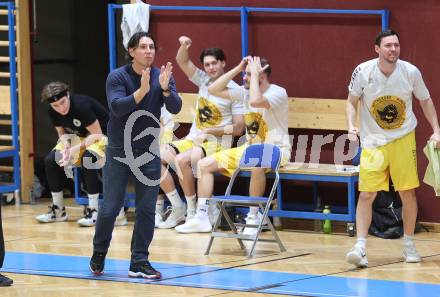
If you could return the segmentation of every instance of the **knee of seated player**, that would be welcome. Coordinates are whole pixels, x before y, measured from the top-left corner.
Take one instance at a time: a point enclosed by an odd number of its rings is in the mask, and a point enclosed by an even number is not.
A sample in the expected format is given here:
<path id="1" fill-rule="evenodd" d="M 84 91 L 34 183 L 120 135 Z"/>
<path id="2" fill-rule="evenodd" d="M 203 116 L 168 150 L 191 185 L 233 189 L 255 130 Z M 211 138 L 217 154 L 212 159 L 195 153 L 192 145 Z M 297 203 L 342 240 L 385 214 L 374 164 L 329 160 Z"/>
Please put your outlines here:
<path id="1" fill-rule="evenodd" d="M 86 150 L 82 157 L 81 163 L 84 168 L 89 169 L 101 169 L 105 164 L 105 157 L 100 157 L 97 153 L 87 150 Z"/>
<path id="2" fill-rule="evenodd" d="M 47 167 L 55 165 L 57 165 L 56 162 L 56 150 L 53 150 L 47 154 L 45 158 L 45 166 Z"/>
<path id="3" fill-rule="evenodd" d="M 180 154 L 176 155 L 175 160 L 175 162 L 176 166 L 180 167 L 189 166 L 190 164 L 191 158 L 190 160 L 190 155 L 186 153 L 182 153 L 184 154 Z"/>
<path id="4" fill-rule="evenodd" d="M 218 166 L 217 162 L 214 158 L 208 157 L 207 157 L 200 160 L 197 165 L 198 173 L 199 176 L 203 174 L 209 173 L 213 173 L 217 171 L 218 170 Z"/>
<path id="5" fill-rule="evenodd" d="M 254 175 L 260 177 L 265 176 L 265 170 L 267 169 L 263 168 L 252 168 L 251 171 L 252 175 Z"/>
<path id="6" fill-rule="evenodd" d="M 173 162 L 173 160 L 176 156 L 175 150 L 170 145 L 166 144 L 160 146 L 160 150 L 161 160 L 162 164 L 166 165 L 168 164 L 172 164 Z"/>

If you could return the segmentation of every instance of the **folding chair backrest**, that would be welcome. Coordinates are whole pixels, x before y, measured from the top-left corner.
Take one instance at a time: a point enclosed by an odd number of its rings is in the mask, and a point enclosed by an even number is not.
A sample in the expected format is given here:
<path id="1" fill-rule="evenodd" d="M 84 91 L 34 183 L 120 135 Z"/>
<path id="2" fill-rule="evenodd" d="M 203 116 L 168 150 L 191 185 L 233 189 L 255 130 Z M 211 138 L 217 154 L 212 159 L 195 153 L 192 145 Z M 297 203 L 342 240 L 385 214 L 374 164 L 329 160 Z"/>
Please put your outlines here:
<path id="1" fill-rule="evenodd" d="M 247 147 L 240 161 L 239 168 L 245 168 L 256 167 L 269 168 L 273 170 L 278 170 L 281 157 L 281 153 L 279 148 L 272 144 L 254 144 Z"/>

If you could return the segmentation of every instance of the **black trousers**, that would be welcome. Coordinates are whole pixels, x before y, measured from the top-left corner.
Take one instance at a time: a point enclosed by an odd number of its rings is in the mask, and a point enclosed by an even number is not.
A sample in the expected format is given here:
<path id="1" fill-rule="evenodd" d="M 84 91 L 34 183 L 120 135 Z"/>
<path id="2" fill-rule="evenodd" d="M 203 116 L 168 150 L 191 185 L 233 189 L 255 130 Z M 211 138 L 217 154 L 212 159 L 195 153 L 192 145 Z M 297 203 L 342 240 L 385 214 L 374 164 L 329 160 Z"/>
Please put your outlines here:
<path id="1" fill-rule="evenodd" d="M 64 187 L 64 183 L 66 179 L 64 171 L 64 168 L 59 166 L 56 161 L 56 151 L 52 150 L 45 158 L 45 166 L 47 179 L 49 186 L 50 192 L 58 192 L 62 191 Z M 96 194 L 100 193 L 101 188 L 99 179 L 98 174 L 99 176 L 100 169 L 89 169 L 82 167 L 83 171 L 85 184 L 88 194 Z M 94 154 L 87 150 L 86 150 L 82 157 L 82 164 L 84 164 L 84 160 L 87 158 L 91 159 L 93 163 L 97 162 L 97 158 Z"/>

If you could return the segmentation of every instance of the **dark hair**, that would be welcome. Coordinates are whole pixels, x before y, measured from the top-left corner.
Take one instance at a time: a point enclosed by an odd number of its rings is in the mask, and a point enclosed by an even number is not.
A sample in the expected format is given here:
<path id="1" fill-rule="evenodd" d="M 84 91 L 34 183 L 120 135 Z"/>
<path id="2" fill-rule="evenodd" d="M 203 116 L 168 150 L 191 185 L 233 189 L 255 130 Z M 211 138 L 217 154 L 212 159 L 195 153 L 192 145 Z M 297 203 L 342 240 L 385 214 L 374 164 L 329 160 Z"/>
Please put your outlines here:
<path id="1" fill-rule="evenodd" d="M 261 67 L 265 67 L 263 66 L 269 65 L 264 71 L 265 74 L 266 72 L 267 77 L 270 77 L 271 73 L 271 67 L 267 59 L 263 58 L 261 58 L 260 57 Z"/>
<path id="2" fill-rule="evenodd" d="M 55 95 L 57 95 L 63 92 L 63 91 L 67 91 L 69 90 L 69 86 L 65 83 L 60 81 L 53 81 L 44 86 L 41 93 L 41 101 L 44 102 Z"/>
<path id="3" fill-rule="evenodd" d="M 222 61 L 226 61 L 226 58 L 224 53 L 222 49 L 218 48 L 207 48 L 203 50 L 200 55 L 200 61 L 203 65 L 204 62 L 203 61 L 205 56 L 213 56 L 218 60 Z"/>
<path id="4" fill-rule="evenodd" d="M 394 29 L 390 28 L 383 31 L 382 31 L 376 36 L 375 43 L 378 46 L 380 46 L 381 42 L 384 37 L 393 36 L 393 35 L 397 36 L 398 40 L 399 38 L 400 40 L 399 35 Z"/>
<path id="5" fill-rule="evenodd" d="M 155 49 L 157 50 L 156 42 L 151 33 L 142 31 L 138 32 L 136 32 L 136 33 L 132 35 L 127 45 L 127 57 L 131 60 L 134 58 L 129 54 L 129 50 L 131 49 L 135 49 L 139 46 L 139 42 L 141 38 L 146 37 L 150 38 L 153 41 Z"/>

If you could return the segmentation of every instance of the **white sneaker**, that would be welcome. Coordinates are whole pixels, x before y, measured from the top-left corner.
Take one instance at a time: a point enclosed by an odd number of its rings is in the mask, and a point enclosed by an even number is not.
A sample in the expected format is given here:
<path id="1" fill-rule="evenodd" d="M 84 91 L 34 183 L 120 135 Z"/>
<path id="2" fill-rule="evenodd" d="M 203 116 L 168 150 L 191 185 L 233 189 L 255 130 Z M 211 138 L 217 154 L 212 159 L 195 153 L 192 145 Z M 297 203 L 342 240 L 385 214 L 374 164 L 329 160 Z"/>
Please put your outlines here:
<path id="1" fill-rule="evenodd" d="M 346 257 L 346 261 L 351 264 L 354 265 L 359 268 L 364 268 L 368 267 L 368 261 L 366 255 L 365 249 L 362 248 L 356 244 L 347 254 Z"/>
<path id="2" fill-rule="evenodd" d="M 203 216 L 195 215 L 192 219 L 179 226 L 175 227 L 175 230 L 180 233 L 204 233 L 211 232 L 212 228 L 210 221 L 208 216 Z"/>
<path id="3" fill-rule="evenodd" d="M 220 210 L 217 206 L 217 203 L 215 202 L 210 202 L 208 209 L 208 213 L 209 219 L 211 225 L 212 225 L 213 227 L 217 220 L 219 215 L 220 215 Z"/>
<path id="4" fill-rule="evenodd" d="M 161 214 L 157 212 L 155 214 L 155 228 L 158 228 L 159 225 L 164 222 L 163 219 L 163 218 L 162 214 Z"/>
<path id="5" fill-rule="evenodd" d="M 163 203 L 161 204 L 156 204 L 155 215 L 155 228 L 158 228 L 159 224 L 161 224 L 163 222 L 164 216 L 164 207 Z"/>
<path id="6" fill-rule="evenodd" d="M 187 210 L 185 222 L 187 222 L 193 218 L 194 218 L 194 217 L 196 214 L 196 208 L 188 208 Z"/>
<path id="7" fill-rule="evenodd" d="M 416 246 L 412 243 L 413 244 L 405 244 L 403 253 L 405 258 L 405 262 L 410 263 L 417 263 L 421 262 L 421 258 L 415 247 Z"/>
<path id="8" fill-rule="evenodd" d="M 263 215 L 259 212 L 255 215 L 248 213 L 247 217 L 245 218 L 246 224 L 254 225 L 258 225 L 262 221 Z M 257 233 L 257 228 L 249 227 L 247 227 L 243 229 L 242 234 L 247 235 L 256 235 Z"/>
<path id="9" fill-rule="evenodd" d="M 114 226 L 124 226 L 128 224 L 127 218 L 125 210 L 123 212 L 122 209 L 116 218 L 115 221 Z"/>
<path id="10" fill-rule="evenodd" d="M 52 206 L 48 206 L 49 210 L 48 213 L 40 215 L 36 217 L 36 220 L 42 223 L 49 223 L 56 222 L 67 221 L 68 218 L 64 206 L 61 210 L 57 205 L 50 205 Z"/>
<path id="11" fill-rule="evenodd" d="M 172 207 L 172 208 L 171 212 L 167 218 L 163 223 L 159 224 L 158 228 L 163 229 L 168 229 L 173 228 L 183 221 L 185 221 L 186 210 L 186 206 L 181 206 L 183 207 Z"/>
<path id="12" fill-rule="evenodd" d="M 88 227 L 95 226 L 97 219 L 98 213 L 96 209 L 92 209 L 88 207 L 85 210 L 85 216 L 77 221 L 78 225 L 84 227 Z"/>

